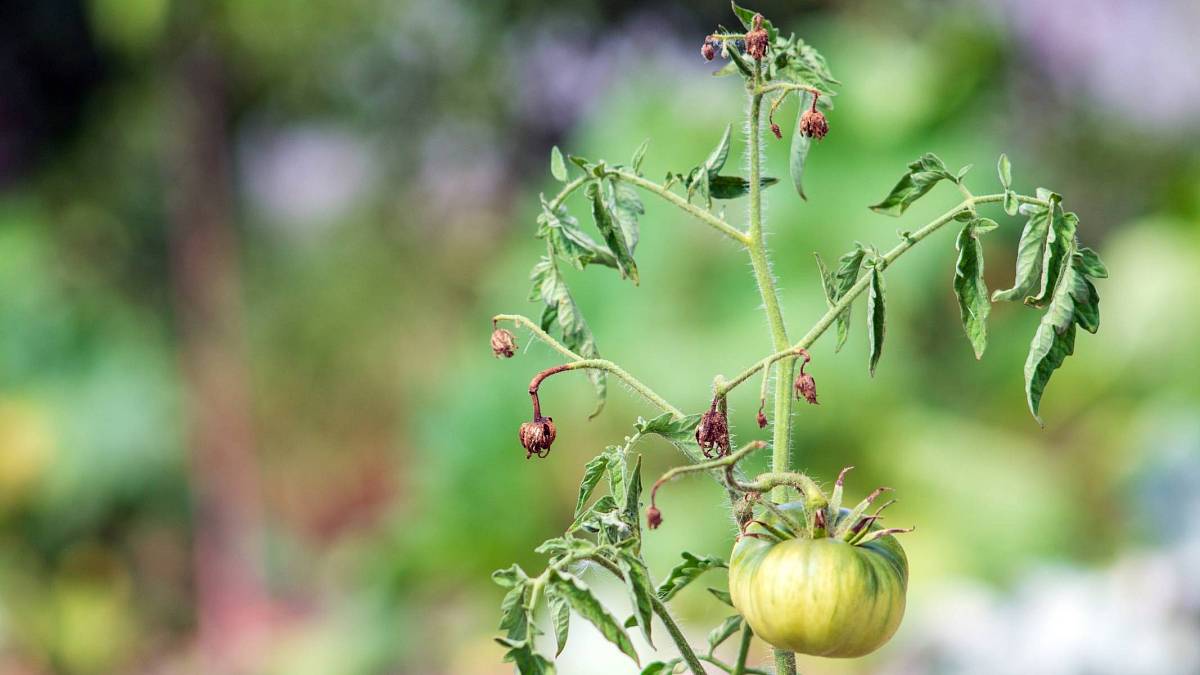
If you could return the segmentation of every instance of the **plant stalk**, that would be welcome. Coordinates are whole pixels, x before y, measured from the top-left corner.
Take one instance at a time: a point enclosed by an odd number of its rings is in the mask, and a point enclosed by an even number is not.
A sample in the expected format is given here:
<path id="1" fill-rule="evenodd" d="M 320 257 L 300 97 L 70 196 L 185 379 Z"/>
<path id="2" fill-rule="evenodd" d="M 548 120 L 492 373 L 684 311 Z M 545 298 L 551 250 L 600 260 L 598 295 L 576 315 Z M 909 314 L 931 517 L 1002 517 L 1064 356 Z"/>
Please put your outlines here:
<path id="1" fill-rule="evenodd" d="M 749 650 L 753 636 L 753 632 L 748 623 L 743 622 L 742 635 L 737 659 L 732 671 L 732 675 L 745 675 L 746 671 L 746 663 L 748 656 Z"/>

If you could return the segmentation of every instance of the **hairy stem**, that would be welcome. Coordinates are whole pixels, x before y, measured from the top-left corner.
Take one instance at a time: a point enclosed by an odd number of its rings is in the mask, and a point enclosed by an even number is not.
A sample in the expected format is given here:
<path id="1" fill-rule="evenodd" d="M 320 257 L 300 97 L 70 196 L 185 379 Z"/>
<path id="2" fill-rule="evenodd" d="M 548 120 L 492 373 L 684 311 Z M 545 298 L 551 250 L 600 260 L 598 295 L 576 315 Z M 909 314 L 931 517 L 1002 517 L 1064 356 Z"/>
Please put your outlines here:
<path id="1" fill-rule="evenodd" d="M 655 194 L 705 223 L 741 245 L 749 245 L 748 236 L 708 210 L 692 204 L 682 197 L 671 191 L 662 185 L 655 183 L 629 171 L 618 169 L 610 169 L 607 173 L 620 180 Z"/>
<path id="2" fill-rule="evenodd" d="M 761 63 L 756 60 L 754 64 L 754 75 L 750 90 L 750 105 L 748 150 L 750 170 L 749 241 L 747 245 L 755 277 L 763 302 L 775 351 L 780 353 L 788 347 L 789 342 L 765 245 L 762 218 L 762 198 L 760 181 L 761 167 L 761 105 L 764 94 L 759 91 L 761 83 Z M 792 406 L 790 383 L 793 367 L 793 358 L 785 357 L 780 359 L 777 368 L 774 409 L 772 451 L 772 470 L 778 472 L 786 472 L 790 463 L 790 429 Z M 795 675 L 794 667 L 777 671 L 782 675 Z M 780 661 L 788 652 L 776 649 L 776 662 Z M 778 498 L 784 498 L 781 490 Z"/>
<path id="3" fill-rule="evenodd" d="M 604 359 L 582 359 L 550 368 L 540 372 L 531 380 L 529 392 L 534 401 L 535 409 L 538 405 L 537 398 L 538 390 L 543 380 L 552 375 L 562 372 L 577 370 L 592 369 L 603 370 L 615 376 L 624 382 L 654 406 L 679 418 L 685 417 L 684 413 L 670 404 L 646 385 L 635 378 L 619 366 L 612 362 Z"/>
<path id="4" fill-rule="evenodd" d="M 753 636 L 753 632 L 748 623 L 743 622 L 742 632 L 738 655 L 733 669 L 730 675 L 745 675 L 747 671 L 746 668 L 746 663 L 751 643 Z"/>
<path id="5" fill-rule="evenodd" d="M 662 485 L 683 474 L 714 470 L 725 467 L 731 467 L 739 461 L 755 451 L 762 448 L 766 445 L 763 441 L 752 441 L 736 451 L 724 457 L 709 461 L 672 468 L 663 474 L 654 484 L 650 492 L 652 506 L 656 505 L 656 493 Z"/>

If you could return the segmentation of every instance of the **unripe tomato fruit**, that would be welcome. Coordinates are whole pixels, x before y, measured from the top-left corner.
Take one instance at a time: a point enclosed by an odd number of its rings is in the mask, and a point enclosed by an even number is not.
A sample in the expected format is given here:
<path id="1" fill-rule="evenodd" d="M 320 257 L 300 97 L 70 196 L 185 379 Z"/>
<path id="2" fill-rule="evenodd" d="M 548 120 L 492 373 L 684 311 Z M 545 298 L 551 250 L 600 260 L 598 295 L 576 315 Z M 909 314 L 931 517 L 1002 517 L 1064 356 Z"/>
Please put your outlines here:
<path id="1" fill-rule="evenodd" d="M 758 636 L 775 647 L 800 653 L 828 657 L 859 657 L 875 651 L 894 635 L 904 614 L 908 571 L 906 556 L 896 537 L 886 535 L 858 545 L 836 537 L 786 539 L 779 541 L 743 536 L 734 546 L 729 567 L 729 588 L 733 603 Z M 781 505 L 792 512 L 801 510 L 797 504 Z M 758 525 L 751 525 L 748 532 L 754 533 Z"/>

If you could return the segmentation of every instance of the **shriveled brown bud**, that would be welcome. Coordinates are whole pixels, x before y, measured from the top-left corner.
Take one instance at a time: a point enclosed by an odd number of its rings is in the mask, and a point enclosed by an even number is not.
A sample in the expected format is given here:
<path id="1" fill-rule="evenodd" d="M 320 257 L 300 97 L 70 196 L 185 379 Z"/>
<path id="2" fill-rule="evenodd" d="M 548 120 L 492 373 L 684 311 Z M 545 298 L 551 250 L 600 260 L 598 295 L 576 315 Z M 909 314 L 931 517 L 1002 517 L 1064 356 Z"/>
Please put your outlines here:
<path id="1" fill-rule="evenodd" d="M 760 428 L 765 428 L 768 422 L 767 418 L 764 413 L 763 407 L 761 405 L 757 414 L 757 423 Z"/>
<path id="2" fill-rule="evenodd" d="M 701 56 L 707 61 L 711 61 L 715 58 L 716 54 L 715 48 L 710 40 L 707 38 L 701 48 Z"/>
<path id="3" fill-rule="evenodd" d="M 710 459 L 727 455 L 730 450 L 730 443 L 727 417 L 725 413 L 718 409 L 716 399 L 711 408 L 702 417 L 695 434 L 697 442 L 704 452 L 705 456 Z"/>
<path id="4" fill-rule="evenodd" d="M 755 61 L 761 61 L 766 54 L 769 41 L 769 36 L 766 30 L 762 26 L 764 20 L 762 14 L 756 14 L 753 19 L 752 25 L 752 29 L 745 37 L 746 51 Z"/>
<path id="5" fill-rule="evenodd" d="M 810 404 L 818 404 L 814 377 L 809 374 L 801 372 L 795 380 L 794 385 L 795 394 L 797 398 L 803 398 Z"/>
<path id="6" fill-rule="evenodd" d="M 522 445 L 527 451 L 527 459 L 535 454 L 543 458 L 547 456 L 556 436 L 555 426 L 551 417 L 539 417 L 532 421 L 524 423 L 520 426 L 519 437 Z"/>
<path id="7" fill-rule="evenodd" d="M 507 330 L 500 328 L 496 328 L 491 335 L 491 346 L 494 356 L 499 357 L 509 358 L 513 357 L 518 346 L 514 335 Z"/>
<path id="8" fill-rule="evenodd" d="M 740 530 L 744 532 L 745 528 L 754 517 L 753 506 L 753 498 L 752 493 L 747 493 L 733 503 L 733 510 L 735 519 L 738 524 Z"/>
<path id="9" fill-rule="evenodd" d="M 652 505 L 647 509 L 646 518 L 648 528 L 652 530 L 656 529 L 661 525 L 662 521 L 661 513 L 657 507 Z"/>
<path id="10" fill-rule="evenodd" d="M 824 115 L 818 110 L 815 109 L 815 101 L 813 108 L 805 111 L 801 117 L 799 124 L 800 128 L 800 133 L 805 136 L 819 140 L 825 137 L 829 131 L 828 123 Z"/>
<path id="11" fill-rule="evenodd" d="M 777 139 L 782 139 L 782 135 L 780 127 L 777 123 L 772 123 L 770 126 L 771 132 L 775 135 Z"/>

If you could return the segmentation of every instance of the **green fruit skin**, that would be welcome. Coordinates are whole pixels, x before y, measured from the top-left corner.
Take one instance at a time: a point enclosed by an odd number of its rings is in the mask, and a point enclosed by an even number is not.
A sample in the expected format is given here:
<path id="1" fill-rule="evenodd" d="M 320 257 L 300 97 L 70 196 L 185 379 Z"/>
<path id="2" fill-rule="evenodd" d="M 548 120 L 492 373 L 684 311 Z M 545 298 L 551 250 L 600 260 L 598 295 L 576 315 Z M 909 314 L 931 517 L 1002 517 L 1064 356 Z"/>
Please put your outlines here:
<path id="1" fill-rule="evenodd" d="M 745 618 L 756 635 L 776 647 L 800 653 L 828 657 L 859 657 L 873 652 L 888 641 L 898 629 L 904 613 L 908 571 L 905 553 L 894 537 L 886 536 L 860 547 L 835 539 L 794 539 L 776 543 L 745 536 L 734 546 L 729 571 L 730 591 L 734 605 Z"/>

